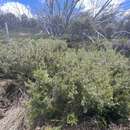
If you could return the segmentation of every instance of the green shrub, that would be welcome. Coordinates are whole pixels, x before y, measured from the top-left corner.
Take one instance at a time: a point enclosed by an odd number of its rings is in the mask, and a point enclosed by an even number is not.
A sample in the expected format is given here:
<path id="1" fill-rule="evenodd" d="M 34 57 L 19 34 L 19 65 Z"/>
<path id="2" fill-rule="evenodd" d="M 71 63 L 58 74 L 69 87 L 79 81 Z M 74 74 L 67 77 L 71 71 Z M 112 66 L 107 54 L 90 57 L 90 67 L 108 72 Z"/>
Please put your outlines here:
<path id="1" fill-rule="evenodd" d="M 54 55 L 48 55 L 47 59 L 44 62 L 45 64 L 34 71 L 35 82 L 29 82 L 30 88 L 30 96 L 32 97 L 29 102 L 30 118 L 32 122 L 36 122 L 40 117 L 42 121 L 49 122 L 56 124 L 64 124 L 69 123 L 70 125 L 75 124 L 79 121 L 81 121 L 89 116 L 94 117 L 99 120 L 107 123 L 112 122 L 118 122 L 122 120 L 127 120 L 130 112 L 129 105 L 130 99 L 129 94 L 130 96 L 130 89 L 129 78 L 130 80 L 129 72 L 128 59 L 117 53 L 113 49 L 108 49 L 104 51 L 102 50 L 99 51 L 95 50 L 86 52 L 83 48 L 76 51 L 73 49 L 68 49 L 65 51 L 59 51 L 52 54 Z"/>
<path id="2" fill-rule="evenodd" d="M 9 78 L 20 78 L 24 80 L 30 79 L 29 85 L 30 87 L 30 96 L 31 98 L 29 104 L 30 118 L 33 123 L 45 122 L 49 122 L 53 124 L 64 125 L 62 124 L 74 125 L 81 121 L 86 119 L 88 116 L 93 117 L 99 120 L 105 124 L 110 122 L 114 122 L 127 121 L 129 115 L 130 109 L 130 88 L 129 79 L 130 79 L 128 59 L 111 49 L 111 43 L 107 42 L 108 48 L 102 43 L 88 46 L 86 50 L 82 49 L 78 49 L 68 48 L 65 42 L 60 40 L 44 39 L 33 40 L 29 39 L 24 40 L 20 39 L 20 41 L 13 41 L 10 45 L 0 44 L 0 77 L 5 76 Z"/>
<path id="3" fill-rule="evenodd" d="M 43 64 L 46 57 L 46 56 L 51 55 L 52 55 L 53 51 L 58 51 L 66 49 L 66 45 L 63 41 L 59 40 L 45 39 L 46 40 L 41 39 L 37 40 L 25 39 L 26 40 L 14 41 L 13 42 L 9 44 L 11 45 L 0 44 L 0 76 L 1 74 L 3 75 L 10 78 L 10 77 L 15 78 L 20 78 L 18 77 L 29 79 L 27 78 L 32 78 L 32 71 Z"/>
<path id="4" fill-rule="evenodd" d="M 70 126 L 77 125 L 78 120 L 74 113 L 72 113 L 68 115 L 67 118 L 67 124 L 72 125 Z"/>

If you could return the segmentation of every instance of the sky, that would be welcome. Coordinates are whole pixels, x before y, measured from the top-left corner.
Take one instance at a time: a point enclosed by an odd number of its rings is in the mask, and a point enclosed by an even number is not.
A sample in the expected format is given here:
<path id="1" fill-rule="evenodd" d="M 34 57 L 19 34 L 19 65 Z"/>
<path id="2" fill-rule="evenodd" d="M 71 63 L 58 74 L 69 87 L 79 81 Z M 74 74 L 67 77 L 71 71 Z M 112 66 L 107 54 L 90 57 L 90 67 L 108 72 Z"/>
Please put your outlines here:
<path id="1" fill-rule="evenodd" d="M 26 5 L 27 6 L 29 6 L 32 10 L 35 9 L 36 9 L 36 10 L 40 8 L 41 5 L 42 7 L 40 0 L 19 0 L 19 2 Z"/>
<path id="2" fill-rule="evenodd" d="M 19 3 L 19 8 L 21 8 L 21 13 L 23 10 L 27 13 L 24 14 L 28 13 L 29 13 L 29 14 L 31 18 L 31 12 L 28 12 L 27 8 L 30 8 L 32 12 L 38 11 L 42 6 L 41 1 L 45 1 L 43 0 L 9 0 L 11 1 L 11 2 L 14 1 L 16 2 L 16 1 L 22 4 L 21 6 Z M 122 9 L 126 10 L 130 10 L 130 0 L 112 0 L 112 5 L 113 3 L 115 7 L 116 6 L 122 3 L 123 3 L 122 5 Z M 17 11 L 17 9 L 15 12 L 15 9 L 14 2 L 11 4 L 11 3 L 5 4 L 2 8 L 4 9 L 2 10 L 7 10 L 7 7 L 12 13 L 13 11 L 16 15 Z M 90 9 L 91 9 L 93 5 L 92 4 L 90 1 L 96 1 L 94 0 L 83 0 L 83 4 L 85 8 L 85 10 Z M 95 7 L 98 7 L 100 3 L 101 4 L 102 2 L 102 4 L 107 0 L 98 0 L 98 4 L 96 3 L 95 2 Z M 58 0 L 62 2 L 63 1 L 65 0 L 63 0 Z M 5 0 L 1 0 L 0 1 L 0 2 L 3 1 L 5 1 Z M 6 1 L 10 1 L 8 0 L 6 0 Z M 25 4 L 25 8 L 24 6 Z"/>
<path id="3" fill-rule="evenodd" d="M 125 10 L 126 9 L 130 9 L 130 0 L 125 0 L 124 5 Z"/>
<path id="4" fill-rule="evenodd" d="M 40 0 L 20 0 L 18 1 L 26 5 L 31 7 L 33 9 L 37 9 L 40 8 L 38 7 L 42 5 L 41 4 Z M 124 4 L 124 8 L 129 9 L 130 7 L 130 0 L 112 0 L 112 3 L 116 5 L 117 4 L 119 4 L 123 2 Z M 89 9 L 90 3 L 91 0 L 83 0 L 82 0 L 80 1 L 84 1 L 83 2 L 87 9 L 88 7 Z M 98 0 L 99 2 L 98 3 L 104 2 L 107 0 Z M 62 1 L 64 0 L 60 0 Z M 93 1 L 95 0 L 92 0 Z"/>

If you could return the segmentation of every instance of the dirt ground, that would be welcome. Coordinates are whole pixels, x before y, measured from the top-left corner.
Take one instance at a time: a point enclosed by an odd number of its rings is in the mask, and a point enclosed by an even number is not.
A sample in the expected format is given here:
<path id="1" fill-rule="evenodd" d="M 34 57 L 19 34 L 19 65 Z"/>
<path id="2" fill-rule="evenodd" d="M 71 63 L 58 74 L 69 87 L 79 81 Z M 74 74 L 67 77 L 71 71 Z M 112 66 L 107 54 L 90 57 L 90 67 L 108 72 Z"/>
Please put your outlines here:
<path id="1" fill-rule="evenodd" d="M 26 117 L 25 111 L 24 102 L 26 98 L 25 97 L 25 86 L 23 82 L 15 80 L 3 79 L 5 80 L 0 80 L 0 130 L 26 130 L 28 129 L 25 123 Z"/>
<path id="2" fill-rule="evenodd" d="M 13 107 L 6 112 L 5 111 L 4 116 L 0 121 L 0 130 L 26 130 L 26 127 L 24 125 L 24 116 L 25 118 L 24 109 L 22 107 L 18 106 L 17 107 Z"/>

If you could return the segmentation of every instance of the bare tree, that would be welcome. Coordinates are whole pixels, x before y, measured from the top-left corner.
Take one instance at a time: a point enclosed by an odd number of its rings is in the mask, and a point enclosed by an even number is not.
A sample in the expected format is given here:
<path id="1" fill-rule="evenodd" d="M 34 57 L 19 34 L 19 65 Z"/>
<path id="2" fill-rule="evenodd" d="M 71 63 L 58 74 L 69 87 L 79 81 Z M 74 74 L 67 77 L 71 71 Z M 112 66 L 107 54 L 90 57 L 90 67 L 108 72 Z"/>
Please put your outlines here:
<path id="1" fill-rule="evenodd" d="M 70 26 L 70 21 L 76 19 L 77 16 L 78 18 L 78 13 L 81 14 L 83 10 L 80 8 L 83 6 L 79 6 L 83 4 L 85 0 L 47 0 L 43 0 L 43 7 L 44 7 L 39 16 L 40 21 L 43 32 L 44 30 L 48 35 L 55 36 L 60 36 L 64 34 L 66 31 L 69 24 Z M 91 17 L 92 22 L 91 27 L 96 30 L 95 31 L 99 36 L 99 34 L 103 36 L 103 33 L 98 31 L 100 26 L 100 31 L 101 29 L 103 27 L 102 25 L 106 26 L 107 23 L 111 23 L 112 20 L 117 13 L 119 8 L 118 9 L 119 5 L 117 6 L 113 5 L 112 2 L 114 0 L 88 0 L 91 5 L 91 7 L 83 13 L 89 14 L 92 18 Z M 89 34 L 87 31 L 86 35 L 88 35 Z M 85 35 L 84 31 L 82 34 L 84 34 Z M 109 29 L 110 31 L 110 27 L 109 25 Z M 76 29 L 71 29 L 74 30 Z M 90 6 L 89 4 L 88 6 Z M 86 21 L 87 23 L 87 20 Z M 89 21 L 90 23 L 90 20 Z"/>
<path id="2" fill-rule="evenodd" d="M 88 3 L 89 9 L 87 6 L 85 12 L 81 12 L 79 17 L 75 18 L 75 20 L 72 24 L 71 28 L 69 30 L 71 34 L 72 38 L 72 40 L 75 39 L 75 41 L 78 37 L 78 40 L 85 40 L 87 39 L 91 41 L 94 41 L 94 39 L 101 38 L 111 38 L 115 30 L 116 32 L 117 28 L 117 16 L 119 15 L 120 11 L 119 9 L 120 5 L 113 5 L 112 0 L 87 0 L 91 3 Z"/>
<path id="3" fill-rule="evenodd" d="M 48 35 L 57 36 L 58 36 L 62 35 L 65 31 L 70 21 L 73 16 L 74 12 L 78 9 L 76 7 L 78 3 L 81 0 L 61 0 L 63 1 L 59 0 L 44 0 L 43 4 L 44 8 L 42 17 L 40 13 L 40 18 L 42 25 L 44 29 Z"/>

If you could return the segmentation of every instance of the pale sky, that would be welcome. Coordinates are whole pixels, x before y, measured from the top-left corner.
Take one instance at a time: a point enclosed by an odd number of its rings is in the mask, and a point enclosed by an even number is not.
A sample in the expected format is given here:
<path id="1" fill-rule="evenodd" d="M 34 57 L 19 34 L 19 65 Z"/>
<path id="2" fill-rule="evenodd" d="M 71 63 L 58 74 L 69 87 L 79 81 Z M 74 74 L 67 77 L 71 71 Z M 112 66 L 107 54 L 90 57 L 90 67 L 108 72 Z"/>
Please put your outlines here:
<path id="1" fill-rule="evenodd" d="M 36 5 L 39 0 L 35 1 L 37 0 L 23 0 L 19 1 L 22 3 L 14 2 L 10 2 L 3 4 L 5 5 L 0 6 L 0 9 L 5 12 L 9 12 L 15 14 L 17 16 L 24 14 L 25 14 L 29 17 L 33 17 L 32 16 L 31 12 L 27 6 L 27 5 L 31 7 L 29 8 L 33 8 L 34 5 Z M 84 6 L 84 10 L 93 9 L 95 12 L 99 10 L 97 9 L 100 9 L 101 5 L 102 5 L 108 0 L 81 0 L 81 2 L 82 2 Z M 115 6 L 115 7 L 122 3 L 123 2 L 127 1 L 125 0 L 112 0 L 111 4 Z"/>
<path id="2" fill-rule="evenodd" d="M 81 4 L 82 2 L 85 8 L 85 10 L 95 8 L 92 6 L 95 6 L 97 8 L 102 7 L 99 5 L 103 5 L 107 0 L 81 0 Z M 126 1 L 124 0 L 112 0 L 111 4 L 115 6 L 116 6 Z"/>

